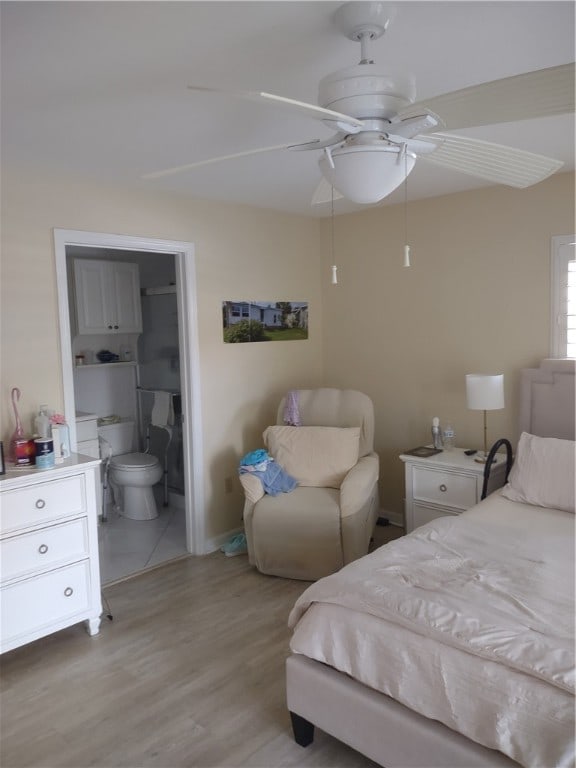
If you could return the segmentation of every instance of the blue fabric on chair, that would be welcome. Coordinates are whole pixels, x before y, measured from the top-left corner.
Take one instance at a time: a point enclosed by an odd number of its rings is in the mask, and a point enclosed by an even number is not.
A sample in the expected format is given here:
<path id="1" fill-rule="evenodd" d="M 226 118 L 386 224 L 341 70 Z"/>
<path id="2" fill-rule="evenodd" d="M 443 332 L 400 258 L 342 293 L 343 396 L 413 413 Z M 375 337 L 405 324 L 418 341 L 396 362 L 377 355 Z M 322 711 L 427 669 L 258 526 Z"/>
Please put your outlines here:
<path id="1" fill-rule="evenodd" d="M 280 493 L 288 493 L 296 488 L 298 484 L 297 480 L 287 473 L 265 450 L 260 449 L 247 454 L 242 458 L 239 468 L 239 474 L 250 474 L 259 478 L 266 493 L 272 496 L 276 496 Z"/>

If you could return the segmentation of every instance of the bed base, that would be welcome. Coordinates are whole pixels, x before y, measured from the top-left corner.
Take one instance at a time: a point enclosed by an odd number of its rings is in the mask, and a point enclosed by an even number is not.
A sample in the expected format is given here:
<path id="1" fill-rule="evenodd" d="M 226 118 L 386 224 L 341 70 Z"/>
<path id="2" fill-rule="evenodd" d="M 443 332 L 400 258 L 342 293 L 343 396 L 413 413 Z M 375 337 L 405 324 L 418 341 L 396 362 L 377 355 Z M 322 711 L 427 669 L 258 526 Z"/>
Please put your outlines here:
<path id="1" fill-rule="evenodd" d="M 481 746 L 439 723 L 416 713 L 387 696 L 367 687 L 335 669 L 301 655 L 293 654 L 286 661 L 287 683 L 287 703 L 291 716 L 295 742 L 304 747 L 312 743 L 316 726 L 386 768 L 503 768 L 519 768 L 519 764 L 497 751 Z"/>

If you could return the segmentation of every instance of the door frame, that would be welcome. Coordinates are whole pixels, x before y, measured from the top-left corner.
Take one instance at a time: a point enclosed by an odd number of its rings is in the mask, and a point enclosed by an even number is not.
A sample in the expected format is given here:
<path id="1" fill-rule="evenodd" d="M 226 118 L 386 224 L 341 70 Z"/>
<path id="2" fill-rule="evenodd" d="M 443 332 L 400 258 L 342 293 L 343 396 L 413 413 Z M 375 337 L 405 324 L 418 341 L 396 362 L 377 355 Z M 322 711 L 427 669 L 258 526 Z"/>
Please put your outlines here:
<path id="1" fill-rule="evenodd" d="M 187 550 L 192 554 L 200 555 L 205 553 L 205 538 L 202 422 L 200 387 L 200 363 L 197 315 L 197 298 L 194 243 L 186 242 L 54 228 L 53 232 L 55 253 L 59 316 L 61 363 L 65 417 L 70 429 L 70 437 L 74 451 L 76 446 L 75 403 L 69 300 L 68 281 L 66 257 L 66 246 L 88 246 L 130 251 L 144 251 L 175 256 L 176 288 L 178 313 L 182 416 Z"/>

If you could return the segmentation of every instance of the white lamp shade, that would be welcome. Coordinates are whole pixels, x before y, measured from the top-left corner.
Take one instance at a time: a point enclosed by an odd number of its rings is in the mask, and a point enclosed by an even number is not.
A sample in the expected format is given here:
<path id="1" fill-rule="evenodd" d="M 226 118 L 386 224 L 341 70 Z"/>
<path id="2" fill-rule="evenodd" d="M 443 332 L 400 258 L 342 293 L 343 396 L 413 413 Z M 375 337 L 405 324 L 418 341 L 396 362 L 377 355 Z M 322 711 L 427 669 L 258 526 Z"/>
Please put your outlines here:
<path id="1" fill-rule="evenodd" d="M 504 408 L 504 374 L 493 375 L 477 374 L 467 374 L 466 381 L 467 407 L 472 410 L 495 410 Z"/>
<path id="2" fill-rule="evenodd" d="M 390 194 L 400 185 L 414 168 L 416 157 L 408 152 L 402 157 L 398 147 L 360 145 L 342 147 L 331 152 L 334 169 L 325 154 L 320 157 L 319 164 L 323 176 L 347 199 L 357 203 L 365 204 L 376 203 Z"/>

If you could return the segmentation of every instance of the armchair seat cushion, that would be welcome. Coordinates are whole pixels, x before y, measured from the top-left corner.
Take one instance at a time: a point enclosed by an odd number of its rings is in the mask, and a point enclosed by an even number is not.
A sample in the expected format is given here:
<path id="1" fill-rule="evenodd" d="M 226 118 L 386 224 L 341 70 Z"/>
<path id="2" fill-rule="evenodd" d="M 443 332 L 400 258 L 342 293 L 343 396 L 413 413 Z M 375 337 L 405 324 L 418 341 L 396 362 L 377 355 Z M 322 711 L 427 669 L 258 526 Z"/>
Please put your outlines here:
<path id="1" fill-rule="evenodd" d="M 254 509 L 249 528 L 258 532 L 252 543 L 252 558 L 258 570 L 263 573 L 299 579 L 314 580 L 339 570 L 344 565 L 341 542 L 340 491 L 331 488 L 299 487 L 290 493 L 273 497 L 267 495 L 260 499 Z"/>
<path id="2" fill-rule="evenodd" d="M 359 456 L 360 436 L 360 427 L 297 426 L 271 426 L 266 429 L 263 436 L 264 442 L 270 453 L 278 463 L 286 472 L 297 480 L 300 486 L 339 488 L 350 469 L 356 465 Z"/>

